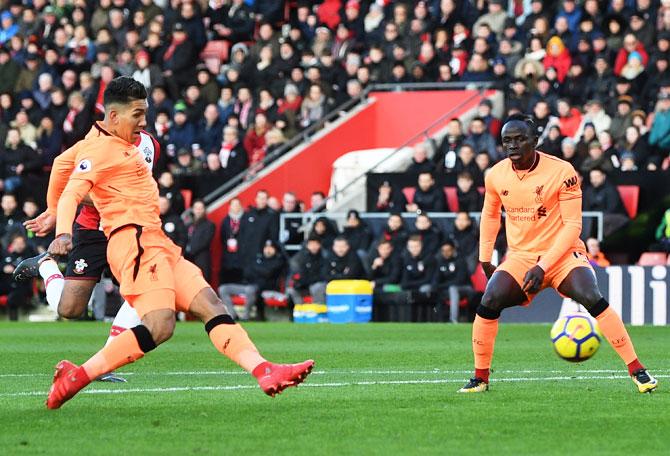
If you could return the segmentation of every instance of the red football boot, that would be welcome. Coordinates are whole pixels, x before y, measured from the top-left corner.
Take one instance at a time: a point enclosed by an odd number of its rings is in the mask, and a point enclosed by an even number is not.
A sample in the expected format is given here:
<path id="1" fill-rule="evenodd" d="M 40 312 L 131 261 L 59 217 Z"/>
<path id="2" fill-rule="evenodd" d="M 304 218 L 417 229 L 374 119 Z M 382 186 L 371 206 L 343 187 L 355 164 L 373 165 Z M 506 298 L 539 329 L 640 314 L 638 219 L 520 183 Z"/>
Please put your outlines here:
<path id="1" fill-rule="evenodd" d="M 253 375 L 257 378 L 259 385 L 266 394 L 272 397 L 280 393 L 288 387 L 295 386 L 303 382 L 312 370 L 314 365 L 314 360 L 309 360 L 296 364 L 275 364 L 268 362 L 262 363 L 254 369 Z"/>
<path id="2" fill-rule="evenodd" d="M 57 364 L 53 382 L 47 398 L 46 405 L 48 409 L 55 409 L 60 408 L 63 404 L 91 382 L 83 368 L 80 367 L 67 360 L 63 360 Z"/>

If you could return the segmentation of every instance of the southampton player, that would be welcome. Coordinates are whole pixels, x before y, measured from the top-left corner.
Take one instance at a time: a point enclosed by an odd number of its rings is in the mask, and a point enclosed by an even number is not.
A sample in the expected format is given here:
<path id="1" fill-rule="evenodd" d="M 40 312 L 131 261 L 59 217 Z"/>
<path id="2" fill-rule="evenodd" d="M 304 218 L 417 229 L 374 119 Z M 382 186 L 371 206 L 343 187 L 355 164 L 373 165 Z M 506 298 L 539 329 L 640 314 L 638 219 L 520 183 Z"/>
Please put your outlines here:
<path id="1" fill-rule="evenodd" d="M 65 276 L 61 274 L 56 261 L 47 253 L 25 260 L 18 265 L 13 275 L 16 281 L 24 281 L 39 275 L 44 279 L 47 301 L 50 308 L 65 318 L 76 318 L 82 315 L 87 306 L 95 286 L 108 266 L 106 257 L 107 239 L 100 229 L 100 217 L 98 212 L 89 200 L 81 206 L 73 227 L 73 248 L 69 256 Z M 56 209 L 59 197 L 75 167 L 76 149 L 72 148 L 64 152 L 55 159 L 51 172 L 47 197 L 49 209 L 35 219 L 25 222 L 26 227 L 40 236 L 44 236 L 54 228 Z M 141 323 L 136 312 L 128 303 L 124 302 L 113 321 L 107 343 L 123 331 Z M 153 165 L 160 155 L 159 143 L 148 133 L 142 130 L 135 145 L 149 169 L 153 169 Z M 122 382 L 126 380 L 111 373 L 98 378 L 102 381 Z"/>
<path id="2" fill-rule="evenodd" d="M 583 305 L 598 322 L 601 331 L 627 366 L 629 374 L 640 392 L 649 392 L 657 388 L 657 382 L 646 370 L 637 357 L 633 345 L 621 319 L 601 295 L 583 243 L 580 239 L 582 196 L 579 179 L 573 167 L 567 162 L 535 150 L 538 140 L 533 120 L 521 115 L 514 115 L 507 120 L 502 129 L 502 146 L 508 158 L 495 165 L 486 177 L 485 200 L 481 218 L 479 259 L 489 280 L 473 325 L 472 343 L 475 365 L 474 377 L 458 392 L 467 393 L 488 391 L 490 369 L 498 327 L 498 319 L 503 309 L 514 306 L 528 304 L 541 289 L 550 287 Z M 500 225 L 501 207 L 506 211 L 506 229 L 508 248 L 506 259 L 496 268 L 491 263 L 494 244 Z"/>
<path id="3" fill-rule="evenodd" d="M 79 367 L 68 361 L 59 361 L 47 401 L 47 408 L 58 408 L 97 377 L 139 359 L 173 336 L 177 311 L 191 312 L 205 323 L 205 329 L 216 349 L 255 377 L 264 392 L 272 396 L 303 381 L 311 371 L 314 364 L 312 360 L 290 365 L 277 365 L 264 359 L 241 326 L 236 324 L 217 295 L 205 280 L 199 268 L 182 257 L 180 248 L 173 244 L 162 230 L 158 204 L 158 187 L 133 143 L 146 124 L 147 94 L 143 85 L 129 77 L 119 77 L 109 83 L 104 94 L 105 119 L 95 124 L 86 138 L 76 144 L 76 166 L 61 195 L 57 205 L 56 237 L 48 249 L 52 255 L 67 255 L 72 248 L 72 226 L 78 205 L 88 193 L 100 214 L 102 228 L 108 240 L 107 257 L 112 273 L 120 281 L 120 291 L 141 317 L 141 324 L 121 333 Z"/>

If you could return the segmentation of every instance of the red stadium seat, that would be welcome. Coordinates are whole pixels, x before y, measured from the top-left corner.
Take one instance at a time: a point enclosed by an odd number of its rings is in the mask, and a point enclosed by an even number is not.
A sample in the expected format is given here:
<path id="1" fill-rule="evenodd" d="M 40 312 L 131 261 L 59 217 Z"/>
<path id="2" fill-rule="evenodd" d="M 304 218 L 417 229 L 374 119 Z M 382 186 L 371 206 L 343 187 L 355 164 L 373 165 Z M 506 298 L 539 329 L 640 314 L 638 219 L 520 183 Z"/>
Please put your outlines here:
<path id="1" fill-rule="evenodd" d="M 286 296 L 279 293 L 273 293 L 273 296 L 268 298 L 263 298 L 265 305 L 269 307 L 288 307 L 288 300 Z M 246 295 L 232 295 L 231 300 L 234 306 L 244 306 L 246 303 Z"/>
<path id="2" fill-rule="evenodd" d="M 415 187 L 406 187 L 402 189 L 402 191 L 408 203 L 409 204 L 413 203 L 413 200 L 415 192 Z"/>
<path id="3" fill-rule="evenodd" d="M 0 307 L 3 307 L 7 305 L 8 296 L 6 295 L 0 295 Z"/>
<path id="4" fill-rule="evenodd" d="M 185 209 L 189 209 L 191 207 L 192 197 L 192 191 L 187 189 L 183 189 L 180 191 L 183 198 L 184 202 Z"/>
<path id="5" fill-rule="evenodd" d="M 200 57 L 204 62 L 210 72 L 215 75 L 219 74 L 221 65 L 222 63 L 227 61 L 229 57 L 230 42 L 225 40 L 216 40 L 212 41 L 209 41 L 201 52 Z"/>
<path id="6" fill-rule="evenodd" d="M 662 252 L 644 252 L 638 261 L 637 265 L 642 266 L 648 266 L 665 265 L 668 260 L 667 254 Z"/>
<path id="7" fill-rule="evenodd" d="M 444 187 L 444 192 L 446 197 L 448 208 L 450 212 L 458 212 L 459 208 L 457 193 L 457 187 Z"/>
<path id="8" fill-rule="evenodd" d="M 633 219 L 636 217 L 638 209 L 639 193 L 639 187 L 635 185 L 618 185 L 617 189 L 619 193 L 626 211 L 631 219 Z"/>

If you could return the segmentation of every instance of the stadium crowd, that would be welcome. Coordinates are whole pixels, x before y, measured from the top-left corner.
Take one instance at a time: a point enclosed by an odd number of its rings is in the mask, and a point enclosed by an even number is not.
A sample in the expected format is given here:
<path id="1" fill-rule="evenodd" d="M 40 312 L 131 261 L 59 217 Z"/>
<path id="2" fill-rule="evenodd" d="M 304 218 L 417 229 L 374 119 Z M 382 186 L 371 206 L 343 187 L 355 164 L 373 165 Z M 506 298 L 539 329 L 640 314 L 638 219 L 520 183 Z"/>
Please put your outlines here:
<path id="1" fill-rule="evenodd" d="M 160 184 L 163 226 L 210 275 L 209 244 L 216 228 L 206 220 L 203 202 L 194 203 L 194 215 L 185 224 L 180 216 L 185 206 L 181 190 L 186 189 L 199 199 L 242 172 L 252 176 L 264 166 L 265 156 L 373 83 L 438 82 L 492 82 L 504 95 L 503 116 L 517 112 L 532 113 L 540 135 L 540 150 L 569 160 L 584 177 L 584 208 L 614 215 L 606 226 L 614 228 L 626 222 L 625 211 L 607 176 L 610 171 L 659 170 L 670 167 L 670 0 L 635 0 L 585 1 L 493 0 L 372 1 L 344 0 L 305 1 L 229 0 L 195 1 L 176 0 L 22 1 L 0 1 L 0 190 L 2 194 L 0 229 L 3 257 L 0 294 L 9 295 L 12 308 L 25 306 L 34 290 L 12 283 L 10 273 L 19 260 L 46 248 L 50 239 L 37 239 L 20 224 L 43 210 L 49 171 L 55 156 L 84 136 L 93 120 L 101 118 L 102 92 L 113 77 L 126 74 L 144 83 L 149 92 L 148 131 L 157 139 L 162 151 L 154 169 Z M 400 189 L 380 188 L 375 211 L 432 211 L 447 207 L 442 192 L 434 190 L 434 178 L 444 173 L 457 173 L 459 207 L 472 212 L 481 207 L 480 187 L 487 169 L 502 158 L 499 140 L 501 118 L 494 117 L 492 104 L 485 100 L 467 126 L 457 119 L 450 121 L 447 133 L 431 152 L 417 146 L 409 171 L 418 177 L 413 202 L 406 199 Z M 362 242 L 356 213 L 348 218 L 341 240 L 332 224 L 320 222 L 304 248 L 313 255 L 317 237 L 323 250 L 362 252 L 362 273 L 374 279 L 382 257 L 378 238 Z M 287 235 L 273 228 L 250 245 L 222 235 L 225 252 L 243 254 L 250 265 L 273 250 L 280 252 Z M 434 245 L 427 247 L 422 227 L 416 227 L 424 251 L 443 253 L 451 241 L 457 258 L 474 251 L 453 239 L 452 232 L 442 232 Z M 257 205 L 244 211 L 238 206 L 219 229 L 237 231 L 244 216 L 259 211 L 274 211 Z M 266 205 L 287 213 L 301 209 L 290 192 L 280 200 L 270 197 Z M 241 271 L 229 271 L 225 253 L 222 266 L 227 283 L 251 285 Z M 221 65 L 214 67 L 204 58 L 215 43 L 224 43 Z M 295 300 L 306 289 L 287 284 Z M 412 251 L 389 237 L 395 252 Z M 306 209 L 322 207 L 317 193 Z M 318 234 L 321 224 L 328 236 Z"/>

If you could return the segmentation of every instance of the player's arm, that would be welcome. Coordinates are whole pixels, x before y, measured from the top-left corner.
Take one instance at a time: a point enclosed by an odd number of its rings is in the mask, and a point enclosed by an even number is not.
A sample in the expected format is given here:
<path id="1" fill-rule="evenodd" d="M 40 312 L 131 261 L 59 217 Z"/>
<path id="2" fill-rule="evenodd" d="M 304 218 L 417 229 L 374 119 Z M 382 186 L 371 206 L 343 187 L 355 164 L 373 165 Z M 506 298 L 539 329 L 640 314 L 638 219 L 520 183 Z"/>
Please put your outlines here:
<path id="1" fill-rule="evenodd" d="M 76 148 L 73 147 L 68 149 L 61 154 L 54 160 L 49 180 L 47 195 L 47 212 L 55 217 L 59 199 L 65 188 L 74 169 L 77 152 Z"/>
<path id="2" fill-rule="evenodd" d="M 486 176 L 485 183 L 485 193 L 483 209 L 481 213 L 480 228 L 479 251 L 479 260 L 482 264 L 485 273 L 488 278 L 492 275 L 495 268 L 491 263 L 495 243 L 501 224 L 500 218 L 501 216 L 502 202 L 493 182 L 491 172 Z"/>

